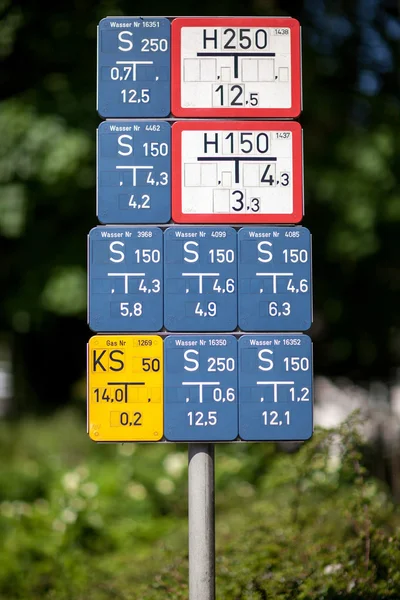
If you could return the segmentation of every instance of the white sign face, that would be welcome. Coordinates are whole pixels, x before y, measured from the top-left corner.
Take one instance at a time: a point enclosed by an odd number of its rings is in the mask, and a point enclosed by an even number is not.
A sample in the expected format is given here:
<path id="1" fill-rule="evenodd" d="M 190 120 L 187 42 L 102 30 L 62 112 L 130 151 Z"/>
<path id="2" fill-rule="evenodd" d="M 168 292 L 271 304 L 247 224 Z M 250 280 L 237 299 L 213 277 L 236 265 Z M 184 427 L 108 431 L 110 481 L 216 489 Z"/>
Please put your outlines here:
<path id="1" fill-rule="evenodd" d="M 178 222 L 238 222 L 291 223 L 301 221 L 303 204 L 302 195 L 302 158 L 301 127 L 297 122 L 220 122 L 181 122 L 173 124 L 173 218 Z"/>
<path id="2" fill-rule="evenodd" d="M 175 19 L 172 25 L 172 38 L 175 44 L 172 59 L 172 79 L 173 85 L 172 112 L 178 116 L 298 116 L 300 109 L 300 48 L 299 24 L 295 19 L 247 18 L 230 18 L 196 19 Z"/>

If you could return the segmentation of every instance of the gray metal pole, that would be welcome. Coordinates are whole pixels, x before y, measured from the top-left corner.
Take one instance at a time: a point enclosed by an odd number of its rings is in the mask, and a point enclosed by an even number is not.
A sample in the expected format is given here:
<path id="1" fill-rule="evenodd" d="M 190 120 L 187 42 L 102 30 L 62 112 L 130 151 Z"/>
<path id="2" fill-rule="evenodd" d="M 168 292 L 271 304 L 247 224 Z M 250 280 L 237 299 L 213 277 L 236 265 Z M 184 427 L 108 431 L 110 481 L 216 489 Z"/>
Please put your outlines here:
<path id="1" fill-rule="evenodd" d="M 189 600 L 215 600 L 215 508 L 214 485 L 214 444 L 200 443 L 190 443 L 188 447 L 188 513 L 189 535 Z"/>

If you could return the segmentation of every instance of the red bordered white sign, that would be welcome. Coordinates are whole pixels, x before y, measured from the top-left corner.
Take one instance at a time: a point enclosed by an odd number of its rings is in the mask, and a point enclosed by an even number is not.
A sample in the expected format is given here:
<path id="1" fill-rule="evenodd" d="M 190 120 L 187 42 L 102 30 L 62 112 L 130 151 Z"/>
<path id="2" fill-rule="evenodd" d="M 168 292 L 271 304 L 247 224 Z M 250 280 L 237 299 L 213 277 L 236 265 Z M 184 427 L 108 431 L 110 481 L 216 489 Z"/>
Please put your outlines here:
<path id="1" fill-rule="evenodd" d="M 299 22 L 291 18 L 266 18 L 221 17 L 217 18 L 175 18 L 171 24 L 172 60 L 171 87 L 172 91 L 171 108 L 172 114 L 179 117 L 214 117 L 295 118 L 301 113 L 301 47 Z"/>
<path id="2" fill-rule="evenodd" d="M 303 216 L 303 181 L 302 128 L 297 122 L 257 121 L 179 121 L 172 124 L 172 219 L 178 223 L 261 223 L 290 224 L 299 223 Z"/>

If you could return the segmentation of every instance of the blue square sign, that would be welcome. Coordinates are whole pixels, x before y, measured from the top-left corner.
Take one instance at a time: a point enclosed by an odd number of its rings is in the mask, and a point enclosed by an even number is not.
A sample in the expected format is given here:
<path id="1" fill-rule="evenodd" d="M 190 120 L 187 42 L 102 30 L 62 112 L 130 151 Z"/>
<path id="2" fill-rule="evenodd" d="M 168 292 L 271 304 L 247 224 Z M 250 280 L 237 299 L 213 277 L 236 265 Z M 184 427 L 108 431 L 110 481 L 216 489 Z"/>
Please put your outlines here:
<path id="1" fill-rule="evenodd" d="M 228 335 L 170 335 L 164 341 L 164 386 L 165 391 L 164 402 L 164 435 L 168 441 L 233 441 L 238 435 L 237 382 L 237 342 L 234 336 Z"/>
<path id="2" fill-rule="evenodd" d="M 98 29 L 98 43 L 97 110 L 103 118 L 167 117 L 170 113 L 170 22 L 167 18 L 107 17 L 100 21 Z"/>
<path id="3" fill-rule="evenodd" d="M 238 341 L 239 369 L 239 436 L 246 441 L 300 441 L 310 439 L 313 431 L 313 382 L 312 343 L 310 338 L 303 334 L 269 334 L 265 335 L 244 335 Z"/>
<path id="4" fill-rule="evenodd" d="M 108 121 L 100 124 L 98 131 L 97 174 L 97 215 L 101 223 L 110 224 L 167 223 L 171 216 L 171 149 L 170 145 L 171 129 L 169 123 L 150 121 Z"/>
<path id="5" fill-rule="evenodd" d="M 88 320 L 90 328 L 96 332 L 144 332 L 159 331 L 163 325 L 163 257 L 162 230 L 156 227 L 134 227 L 98 226 L 89 232 L 88 271 Z"/>
<path id="6" fill-rule="evenodd" d="M 309 230 L 303 227 L 243 227 L 238 234 L 238 286 L 239 290 L 238 307 L 238 326 L 244 331 L 303 331 L 311 328 L 312 316 L 311 237 Z"/>
<path id="7" fill-rule="evenodd" d="M 165 258 L 164 273 L 165 292 L 164 303 L 165 327 L 171 331 L 196 332 L 231 331 L 237 327 L 237 263 L 236 259 L 237 237 L 234 228 L 221 226 L 209 227 L 174 227 L 166 228 L 164 235 Z"/>

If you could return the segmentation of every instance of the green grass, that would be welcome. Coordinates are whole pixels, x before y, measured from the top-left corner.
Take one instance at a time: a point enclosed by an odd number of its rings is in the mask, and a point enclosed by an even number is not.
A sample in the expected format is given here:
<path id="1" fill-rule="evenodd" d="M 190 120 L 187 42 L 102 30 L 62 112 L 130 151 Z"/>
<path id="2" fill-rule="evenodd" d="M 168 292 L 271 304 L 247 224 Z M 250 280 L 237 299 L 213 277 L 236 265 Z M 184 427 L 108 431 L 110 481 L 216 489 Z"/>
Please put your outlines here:
<path id="1" fill-rule="evenodd" d="M 184 599 L 188 598 L 187 529 L 187 449 L 185 445 L 162 444 L 136 445 L 96 445 L 86 437 L 84 421 L 74 412 L 65 412 L 45 420 L 24 421 L 17 424 L 3 423 L 0 428 L 0 598 L 6 600 L 145 600 Z M 265 600 L 400 599 L 400 565 L 399 514 L 384 487 L 365 473 L 359 451 L 363 448 L 352 419 L 335 432 L 319 432 L 296 453 L 279 453 L 273 444 L 221 444 L 216 447 L 216 480 L 217 598 L 223 600 Z"/>

